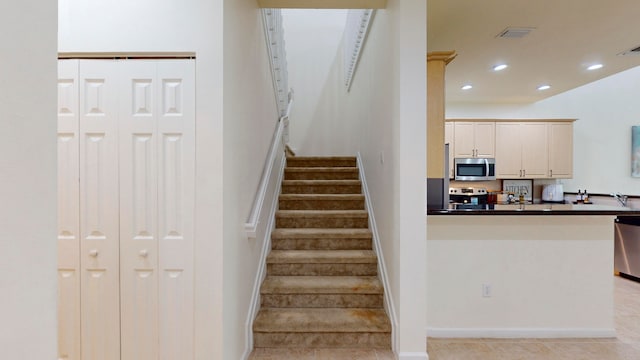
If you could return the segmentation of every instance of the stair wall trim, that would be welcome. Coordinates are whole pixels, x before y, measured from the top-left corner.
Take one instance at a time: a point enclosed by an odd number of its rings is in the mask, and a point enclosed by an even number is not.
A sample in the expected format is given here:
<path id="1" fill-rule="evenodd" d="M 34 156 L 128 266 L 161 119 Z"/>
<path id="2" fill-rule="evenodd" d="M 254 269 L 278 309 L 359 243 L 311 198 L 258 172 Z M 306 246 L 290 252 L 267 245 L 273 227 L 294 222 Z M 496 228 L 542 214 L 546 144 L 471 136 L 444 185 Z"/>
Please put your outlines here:
<path id="1" fill-rule="evenodd" d="M 250 305 L 246 319 L 245 326 L 245 350 L 242 359 L 247 360 L 253 348 L 253 324 L 260 308 L 260 288 L 266 276 L 266 260 L 271 248 L 271 234 L 275 227 L 275 215 L 278 208 L 278 202 L 281 186 L 275 186 L 270 208 L 267 217 L 266 228 L 264 231 L 264 237 L 262 241 L 263 245 L 261 250 L 260 261 L 254 283 Z M 277 178 L 274 184 L 281 184 L 283 179 L 286 162 L 286 158 L 283 151 L 282 155 L 279 159 L 279 163 L 277 166 Z M 255 237 L 255 229 L 254 231 L 254 239 Z"/>
<path id="2" fill-rule="evenodd" d="M 362 191 L 365 197 L 365 203 L 366 209 L 369 215 L 369 226 L 372 233 L 373 248 L 378 258 L 378 273 L 384 289 L 384 305 L 392 327 L 392 337 L 391 335 L 392 350 L 397 353 L 398 335 L 398 325 L 394 302 L 391 293 L 385 263 L 374 213 L 374 211 L 367 185 L 364 166 L 360 152 L 357 152 L 356 158 L 359 171 L 359 175 L 362 186 Z"/>
<path id="3" fill-rule="evenodd" d="M 285 167 L 281 164 L 285 162 L 283 136 L 284 129 L 286 125 L 282 118 L 277 124 L 263 169 L 259 186 L 256 192 L 251 210 L 247 220 L 244 225 L 244 228 L 248 239 L 255 239 L 263 210 L 265 199 L 271 188 L 275 187 L 279 190 L 281 183 L 277 182 L 273 182 L 274 175 L 278 175 L 280 179 L 276 180 L 281 182 L 282 174 L 277 174 L 273 172 L 274 167 L 280 164 L 283 172 Z M 277 201 L 277 195 L 274 201 Z"/>

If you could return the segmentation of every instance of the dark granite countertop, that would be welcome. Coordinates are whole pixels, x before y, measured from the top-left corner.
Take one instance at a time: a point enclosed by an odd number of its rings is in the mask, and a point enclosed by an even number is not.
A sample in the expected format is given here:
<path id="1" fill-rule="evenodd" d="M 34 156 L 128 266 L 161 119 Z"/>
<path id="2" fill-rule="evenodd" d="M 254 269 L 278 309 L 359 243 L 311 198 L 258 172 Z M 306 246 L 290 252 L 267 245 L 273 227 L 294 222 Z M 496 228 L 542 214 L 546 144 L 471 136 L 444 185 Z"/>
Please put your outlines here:
<path id="1" fill-rule="evenodd" d="M 453 205 L 449 205 L 449 209 L 432 209 L 428 210 L 427 215 L 578 215 L 582 216 L 587 215 L 610 215 L 615 216 L 619 215 L 630 216 L 640 216 L 640 209 L 634 209 L 626 207 L 589 204 L 528 204 L 522 205 L 514 204 L 496 204 L 494 205 L 481 205 L 476 208 L 464 209 L 457 208 Z"/>

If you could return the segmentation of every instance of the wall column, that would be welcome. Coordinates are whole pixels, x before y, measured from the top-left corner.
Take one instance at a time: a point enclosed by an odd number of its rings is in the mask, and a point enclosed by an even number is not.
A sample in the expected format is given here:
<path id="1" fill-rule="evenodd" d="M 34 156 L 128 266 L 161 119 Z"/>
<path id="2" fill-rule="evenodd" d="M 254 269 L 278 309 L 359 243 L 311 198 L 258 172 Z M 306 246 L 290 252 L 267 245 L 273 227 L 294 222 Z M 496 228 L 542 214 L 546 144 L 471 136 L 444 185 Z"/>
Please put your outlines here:
<path id="1" fill-rule="evenodd" d="M 445 71 L 446 65 L 456 57 L 455 51 L 440 51 L 427 53 L 427 160 L 427 178 L 443 178 L 447 175 L 444 173 L 444 133 L 445 111 Z"/>

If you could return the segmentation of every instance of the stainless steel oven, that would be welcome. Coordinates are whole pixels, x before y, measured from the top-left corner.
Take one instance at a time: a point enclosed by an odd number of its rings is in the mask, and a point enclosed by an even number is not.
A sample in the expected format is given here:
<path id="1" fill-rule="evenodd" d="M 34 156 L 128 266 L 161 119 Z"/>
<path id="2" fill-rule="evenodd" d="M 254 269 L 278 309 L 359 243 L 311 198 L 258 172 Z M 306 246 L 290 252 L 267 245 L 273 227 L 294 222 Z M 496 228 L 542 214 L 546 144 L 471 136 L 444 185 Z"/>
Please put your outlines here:
<path id="1" fill-rule="evenodd" d="M 455 158 L 454 160 L 455 180 L 462 181 L 481 181 L 494 180 L 496 179 L 495 170 L 495 158 Z"/>

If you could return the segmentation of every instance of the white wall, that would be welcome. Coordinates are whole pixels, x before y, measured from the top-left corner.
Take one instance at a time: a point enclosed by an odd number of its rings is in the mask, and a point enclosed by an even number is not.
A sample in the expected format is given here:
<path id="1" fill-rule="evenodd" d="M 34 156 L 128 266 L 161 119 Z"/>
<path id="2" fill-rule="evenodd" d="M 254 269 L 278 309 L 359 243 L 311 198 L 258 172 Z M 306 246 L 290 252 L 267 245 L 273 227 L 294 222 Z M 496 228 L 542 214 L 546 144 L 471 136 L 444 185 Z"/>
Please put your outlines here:
<path id="1" fill-rule="evenodd" d="M 497 118 L 578 118 L 574 125 L 574 177 L 570 180 L 563 180 L 565 191 L 570 192 L 587 189 L 591 193 L 607 194 L 618 191 L 627 194 L 640 195 L 640 178 L 631 178 L 631 126 L 639 124 L 640 103 L 636 95 L 640 92 L 640 66 L 632 69 L 560 94 L 534 104 L 521 106 L 496 104 L 490 105 L 458 104 L 447 104 L 447 118 L 469 117 L 474 118 L 484 117 Z"/>
<path id="2" fill-rule="evenodd" d="M 0 288 L 3 293 L 0 310 L 0 347 L 4 359 L 54 359 L 57 353 L 56 320 L 57 274 L 57 253 L 56 230 L 57 226 L 56 165 L 56 101 L 57 97 L 56 28 L 56 1 L 25 0 L 17 2 L 5 3 L 0 14 L 0 33 L 5 34 L 0 51 L 0 70 L 2 81 L 0 88 L 0 130 L 5 136 L 0 145 L 0 196 L 3 205 L 0 211 Z"/>
<path id="3" fill-rule="evenodd" d="M 295 92 L 295 102 L 291 112 L 290 135 L 290 145 L 297 155 L 339 155 L 348 153 L 343 140 L 344 133 L 334 132 L 331 128 L 314 126 L 316 124 L 328 121 L 337 103 L 332 102 L 325 89 L 341 84 L 338 80 L 342 74 L 333 65 L 341 60 L 342 39 L 347 17 L 347 10 L 290 9 L 282 11 L 289 76 L 289 85 Z M 335 146 L 328 151 L 325 144 L 331 140 Z"/>
<path id="4" fill-rule="evenodd" d="M 255 279 L 265 238 L 268 211 L 262 212 L 256 239 L 248 241 L 243 226 L 249 215 L 278 118 L 261 15 L 255 0 L 234 0 L 225 4 L 224 15 L 224 73 L 224 171 L 222 175 L 224 180 L 224 290 L 224 359 L 241 359 L 245 346 L 245 328 Z M 267 198 L 264 205 L 270 205 Z"/>
<path id="5" fill-rule="evenodd" d="M 361 153 L 389 278 L 392 296 L 399 322 L 396 335 L 399 341 L 397 350 L 402 358 L 426 358 L 425 340 L 426 306 L 426 242 L 424 209 L 425 205 L 424 180 L 426 157 L 426 3 L 418 0 L 390 0 L 386 9 L 377 11 L 354 78 L 351 91 L 347 93 L 343 83 L 343 62 L 341 50 L 336 54 L 314 109 L 307 109 L 317 115 L 311 119 L 294 117 L 291 121 L 306 129 L 302 139 L 296 139 L 293 132 L 291 138 L 299 149 L 312 149 L 315 155 L 350 154 Z M 311 61 L 301 70 L 310 72 L 315 70 L 315 62 Z M 307 57 L 316 58 L 316 53 L 309 53 Z M 296 99 L 300 98 L 296 89 Z M 301 107 L 297 101 L 295 107 Z"/>
<path id="6" fill-rule="evenodd" d="M 227 261 L 236 260 L 223 257 L 223 161 L 223 151 L 234 151 L 235 143 L 223 143 L 223 0 L 188 0 L 177 2 L 170 0 L 143 0 L 139 1 L 117 0 L 106 2 L 89 2 L 78 0 L 59 0 L 59 52 L 168 52 L 187 51 L 196 53 L 196 211 L 195 227 L 196 359 L 223 359 L 223 339 L 223 258 Z"/>

